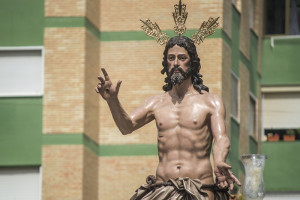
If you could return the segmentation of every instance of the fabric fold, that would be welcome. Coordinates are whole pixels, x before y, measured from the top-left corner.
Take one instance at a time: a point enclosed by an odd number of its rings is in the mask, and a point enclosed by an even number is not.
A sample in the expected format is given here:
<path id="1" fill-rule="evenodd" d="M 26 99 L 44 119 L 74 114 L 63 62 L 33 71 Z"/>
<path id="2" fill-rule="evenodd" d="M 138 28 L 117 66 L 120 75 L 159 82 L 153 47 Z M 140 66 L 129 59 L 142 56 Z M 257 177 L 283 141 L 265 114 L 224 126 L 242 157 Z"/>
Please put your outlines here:
<path id="1" fill-rule="evenodd" d="M 216 190 L 215 186 L 202 188 L 204 187 L 199 179 L 191 179 L 187 177 L 185 178 L 170 179 L 165 183 L 156 183 L 150 182 L 141 186 L 141 187 L 137 189 L 135 194 L 131 198 L 130 200 L 209 200 L 208 195 L 205 191 L 209 190 L 213 192 L 215 196 L 214 200 L 229 200 L 229 194 L 227 190 Z"/>

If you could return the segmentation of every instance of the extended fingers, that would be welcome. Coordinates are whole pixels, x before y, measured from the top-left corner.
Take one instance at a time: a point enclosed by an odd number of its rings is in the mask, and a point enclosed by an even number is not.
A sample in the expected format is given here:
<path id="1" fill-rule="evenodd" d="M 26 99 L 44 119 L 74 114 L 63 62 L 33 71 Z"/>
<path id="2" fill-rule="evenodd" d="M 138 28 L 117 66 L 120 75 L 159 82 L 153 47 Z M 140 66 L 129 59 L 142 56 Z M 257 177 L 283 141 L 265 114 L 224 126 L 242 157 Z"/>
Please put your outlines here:
<path id="1" fill-rule="evenodd" d="M 233 172 L 229 170 L 228 172 L 230 176 L 230 177 L 233 181 L 237 183 L 237 185 L 241 186 L 241 183 L 240 182 L 236 177 Z"/>
<path id="2" fill-rule="evenodd" d="M 119 89 L 121 85 L 122 81 L 120 79 L 117 83 L 116 88 L 117 94 L 119 91 Z"/>
<path id="3" fill-rule="evenodd" d="M 106 84 L 105 83 L 105 81 L 102 77 L 98 76 L 98 78 L 102 85 Z"/>
<path id="4" fill-rule="evenodd" d="M 105 69 L 106 68 L 101 68 L 101 70 L 103 74 L 106 81 L 109 81 L 110 80 L 108 74 Z"/>
<path id="5" fill-rule="evenodd" d="M 241 184 L 239 180 L 234 176 L 232 176 L 232 178 L 234 181 L 234 183 L 235 181 L 237 185 L 240 186 L 241 186 Z"/>
<path id="6" fill-rule="evenodd" d="M 234 183 L 235 181 L 237 185 L 241 186 L 241 184 L 240 182 L 235 176 L 231 170 L 228 169 L 232 167 L 226 164 L 224 165 L 219 166 L 219 172 L 216 173 L 217 178 L 219 183 L 218 182 L 218 186 L 222 188 L 230 186 L 229 187 L 231 191 L 234 187 Z"/>
<path id="7" fill-rule="evenodd" d="M 228 185 L 227 181 L 224 181 L 223 184 L 223 188 L 229 187 L 228 186 Z"/>
<path id="8" fill-rule="evenodd" d="M 232 167 L 226 163 L 224 162 L 222 163 L 220 163 L 218 167 L 219 168 L 223 169 L 224 168 L 231 169 Z"/>
<path id="9" fill-rule="evenodd" d="M 222 173 L 216 172 L 215 172 L 217 180 L 217 183 L 220 188 L 225 188 L 228 184 L 226 186 L 225 182 L 226 184 L 226 178 Z"/>
<path id="10" fill-rule="evenodd" d="M 224 188 L 228 187 L 228 183 L 225 181 L 220 181 L 219 180 L 218 185 L 220 188 Z"/>
<path id="11" fill-rule="evenodd" d="M 232 179 L 228 179 L 227 182 L 229 186 L 230 190 L 233 190 L 234 186 Z"/>
<path id="12" fill-rule="evenodd" d="M 96 88 L 95 89 L 96 92 L 99 93 L 100 93 L 100 92 L 103 88 L 102 87 L 103 85 L 99 83 L 98 83 Z"/>
<path id="13" fill-rule="evenodd" d="M 105 84 L 105 80 L 100 76 L 98 76 L 98 81 L 99 79 L 100 83 L 98 83 L 96 88 L 95 89 L 96 92 L 99 93 L 100 93 L 100 90 L 104 88 L 102 88 Z"/>

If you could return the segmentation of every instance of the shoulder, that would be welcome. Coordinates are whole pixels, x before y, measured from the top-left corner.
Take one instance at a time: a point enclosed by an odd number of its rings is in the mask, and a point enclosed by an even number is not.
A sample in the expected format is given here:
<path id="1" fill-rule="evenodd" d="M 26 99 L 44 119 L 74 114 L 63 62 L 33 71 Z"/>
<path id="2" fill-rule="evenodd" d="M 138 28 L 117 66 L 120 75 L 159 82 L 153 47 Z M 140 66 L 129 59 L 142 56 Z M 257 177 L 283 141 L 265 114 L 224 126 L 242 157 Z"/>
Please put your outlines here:
<path id="1" fill-rule="evenodd" d="M 203 93 L 204 94 L 200 94 L 205 103 L 205 104 L 209 109 L 212 112 L 223 112 L 224 108 L 223 100 L 222 99 L 219 95 L 206 92 L 205 90 Z"/>
<path id="2" fill-rule="evenodd" d="M 164 94 L 159 94 L 161 95 L 156 95 L 149 97 L 144 101 L 146 102 L 150 102 L 148 103 L 152 102 L 156 102 L 159 101 L 163 98 Z"/>
<path id="3" fill-rule="evenodd" d="M 158 103 L 162 101 L 163 97 L 163 94 L 159 95 L 152 96 L 150 97 L 145 100 L 144 104 L 147 108 L 151 109 L 155 108 L 155 107 Z"/>
<path id="4" fill-rule="evenodd" d="M 221 97 L 219 95 L 215 94 L 210 94 L 206 97 L 208 98 L 206 99 L 208 102 L 212 107 L 216 107 L 223 106 L 223 102 Z"/>
<path id="5" fill-rule="evenodd" d="M 201 99 L 205 101 L 206 104 L 213 106 L 220 103 L 224 104 L 223 103 L 222 99 L 219 95 L 207 92 L 208 91 L 203 91 L 202 90 L 203 94 L 200 94 L 200 93 L 196 95 L 199 100 Z"/>

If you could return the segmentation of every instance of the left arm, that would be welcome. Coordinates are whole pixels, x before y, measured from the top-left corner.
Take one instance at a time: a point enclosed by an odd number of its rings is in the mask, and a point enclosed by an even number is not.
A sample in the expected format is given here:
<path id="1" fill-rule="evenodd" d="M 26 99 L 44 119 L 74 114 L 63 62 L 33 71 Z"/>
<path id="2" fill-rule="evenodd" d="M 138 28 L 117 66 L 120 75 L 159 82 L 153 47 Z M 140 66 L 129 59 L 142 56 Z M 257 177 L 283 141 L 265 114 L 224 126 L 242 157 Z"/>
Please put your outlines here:
<path id="1" fill-rule="evenodd" d="M 214 139 L 213 151 L 214 163 L 215 169 L 214 169 L 217 180 L 219 186 L 224 187 L 230 187 L 231 190 L 235 181 L 239 186 L 240 184 L 239 180 L 235 177 L 231 171 L 231 166 L 225 162 L 229 152 L 230 145 L 230 141 L 228 136 L 226 132 L 225 121 L 225 110 L 224 105 L 221 98 L 216 95 L 212 95 L 210 99 L 211 107 L 211 116 L 210 120 L 211 122 L 211 128 Z"/>

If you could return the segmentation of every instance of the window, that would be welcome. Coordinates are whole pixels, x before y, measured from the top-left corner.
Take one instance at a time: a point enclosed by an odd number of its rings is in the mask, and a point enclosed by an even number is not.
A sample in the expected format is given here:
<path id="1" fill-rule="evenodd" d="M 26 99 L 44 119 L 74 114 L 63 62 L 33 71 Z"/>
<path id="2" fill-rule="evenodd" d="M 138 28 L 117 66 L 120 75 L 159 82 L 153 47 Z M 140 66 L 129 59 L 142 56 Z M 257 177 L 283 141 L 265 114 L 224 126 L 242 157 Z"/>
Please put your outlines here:
<path id="1" fill-rule="evenodd" d="M 273 128 L 275 129 L 264 129 L 264 134 L 268 141 L 274 141 L 274 139 L 277 138 L 275 141 L 280 141 L 282 140 L 287 141 L 291 141 L 285 139 L 286 135 L 290 135 L 294 138 L 291 140 L 300 140 L 300 128 L 283 128 L 279 129 Z"/>
<path id="2" fill-rule="evenodd" d="M 250 99 L 249 104 L 250 102 L 249 117 L 249 135 L 254 136 L 252 137 L 256 137 L 256 101 L 253 95 L 250 94 Z"/>
<path id="3" fill-rule="evenodd" d="M 238 82 L 238 78 L 232 71 L 231 76 L 231 107 L 230 105 L 231 109 L 231 115 L 236 119 L 238 119 L 238 113 L 239 105 L 238 101 L 239 97 L 239 91 L 238 87 L 239 89 Z"/>
<path id="4" fill-rule="evenodd" d="M 36 200 L 40 199 L 40 171 L 39 167 L 2 167 L 0 170 L 0 199 L 12 200 L 23 200 L 25 199 Z"/>
<path id="5" fill-rule="evenodd" d="M 276 35 L 280 34 L 289 35 L 299 35 L 300 33 L 300 0 L 268 0 L 266 1 L 265 14 L 265 34 L 270 35 Z"/>
<path id="6" fill-rule="evenodd" d="M 300 114 L 300 92 L 298 91 L 296 92 L 269 92 L 263 94 L 263 117 L 264 133 L 266 136 L 273 135 L 277 135 L 278 139 L 283 140 L 285 134 L 291 135 L 295 135 L 296 139 L 300 139 L 300 120 L 299 122 Z"/>
<path id="7" fill-rule="evenodd" d="M 283 129 L 296 128 L 300 128 L 300 92 L 272 92 L 270 93 L 264 93 L 263 113 L 264 113 L 263 120 L 264 128 L 269 129 Z"/>
<path id="8" fill-rule="evenodd" d="M 300 33 L 300 0 L 291 0 L 290 5 L 290 19 L 289 34 L 292 35 L 299 35 Z"/>
<path id="9" fill-rule="evenodd" d="M 41 96 L 43 93 L 43 73 L 42 52 L 42 48 L 23 48 L 5 49 L 1 48 L 0 51 L 0 96 Z"/>

